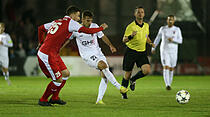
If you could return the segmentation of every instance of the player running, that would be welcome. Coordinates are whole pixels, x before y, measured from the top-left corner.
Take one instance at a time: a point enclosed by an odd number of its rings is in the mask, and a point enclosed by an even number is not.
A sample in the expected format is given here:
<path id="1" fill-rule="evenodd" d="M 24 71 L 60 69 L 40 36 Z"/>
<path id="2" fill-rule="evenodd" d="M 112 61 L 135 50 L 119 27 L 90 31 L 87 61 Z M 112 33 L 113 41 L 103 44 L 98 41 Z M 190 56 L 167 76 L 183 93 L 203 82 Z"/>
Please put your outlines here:
<path id="1" fill-rule="evenodd" d="M 174 68 L 175 68 L 177 61 L 178 48 L 178 44 L 182 44 L 182 36 L 180 28 L 176 26 L 174 26 L 175 20 L 175 16 L 173 15 L 169 15 L 167 18 L 167 25 L 165 26 L 160 27 L 159 31 L 155 39 L 154 44 L 155 44 L 155 48 L 152 48 L 152 53 L 154 53 L 156 48 L 160 41 L 162 39 L 160 47 L 160 53 L 161 61 L 163 68 L 163 75 L 166 87 L 167 90 L 171 90 L 171 84 L 172 84 Z"/>
<path id="2" fill-rule="evenodd" d="M 11 39 L 10 35 L 4 32 L 5 28 L 5 24 L 1 22 L 0 23 L 0 67 L 2 67 L 2 71 L 6 81 L 8 82 L 8 85 L 11 85 L 11 81 L 9 79 L 9 73 L 8 69 L 9 63 L 8 51 L 8 47 L 13 47 L 13 43 Z"/>
<path id="3" fill-rule="evenodd" d="M 116 49 L 111 43 L 107 37 L 101 30 L 100 32 L 99 32 L 92 34 L 88 34 L 76 32 L 73 32 L 73 33 L 70 39 L 76 38 L 76 40 L 79 50 L 80 55 L 85 62 L 87 64 L 91 67 L 95 68 L 101 71 L 101 76 L 102 78 L 99 87 L 98 95 L 97 99 L 96 104 L 104 104 L 104 102 L 102 100 L 106 90 L 108 81 L 110 81 L 121 93 L 125 93 L 129 90 L 128 89 L 120 85 L 117 81 L 114 76 L 109 70 L 109 67 L 106 58 L 102 52 L 97 40 L 97 38 L 102 38 L 103 41 L 109 46 L 112 53 L 116 52 Z M 100 27 L 95 23 L 92 23 L 93 19 L 93 13 L 87 10 L 82 13 L 82 25 L 89 28 L 96 28 Z"/>
<path id="4" fill-rule="evenodd" d="M 43 95 L 39 100 L 38 104 L 42 106 L 51 106 L 51 104 L 58 104 L 63 105 L 67 103 L 59 98 L 59 93 L 63 86 L 65 85 L 66 81 L 70 75 L 70 73 L 61 58 L 59 54 L 60 49 L 63 45 L 70 37 L 71 36 L 73 31 L 75 31 L 87 33 L 91 34 L 96 33 L 105 29 L 108 27 L 106 24 L 102 24 L 101 27 L 96 28 L 92 28 L 90 29 L 80 25 L 79 23 L 72 19 L 73 18 L 79 20 L 80 18 L 80 11 L 77 7 L 71 6 L 67 8 L 65 17 L 43 25 L 39 26 L 38 30 L 38 34 L 39 44 L 40 47 L 37 54 L 39 65 L 41 69 L 46 76 L 47 77 L 52 79 L 52 80 L 48 85 Z M 47 35 L 44 41 L 44 35 L 47 31 Z M 49 102 L 48 101 L 49 96 L 51 96 L 52 94 L 52 96 Z"/>

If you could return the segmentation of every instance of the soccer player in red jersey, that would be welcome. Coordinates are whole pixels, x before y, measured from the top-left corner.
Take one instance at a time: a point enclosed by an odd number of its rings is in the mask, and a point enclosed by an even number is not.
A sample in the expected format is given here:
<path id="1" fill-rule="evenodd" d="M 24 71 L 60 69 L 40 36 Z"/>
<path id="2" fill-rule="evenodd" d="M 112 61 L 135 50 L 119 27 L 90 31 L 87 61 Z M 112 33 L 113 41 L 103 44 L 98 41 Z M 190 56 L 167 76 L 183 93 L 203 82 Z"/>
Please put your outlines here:
<path id="1" fill-rule="evenodd" d="M 47 23 L 43 25 L 39 26 L 38 30 L 39 48 L 37 55 L 40 68 L 46 76 L 47 77 L 52 79 L 52 80 L 48 85 L 42 97 L 39 99 L 38 104 L 42 106 L 53 106 L 50 104 L 57 104 L 64 105 L 67 103 L 59 98 L 59 93 L 63 86 L 65 85 L 66 81 L 70 75 L 70 73 L 61 58 L 59 54 L 59 52 L 63 45 L 69 38 L 72 34 L 73 31 L 82 32 L 89 34 L 92 34 L 103 30 L 107 28 L 109 26 L 105 24 L 103 24 L 98 28 L 87 28 L 81 25 L 77 22 L 80 18 L 80 11 L 77 7 L 71 6 L 69 6 L 66 11 L 66 15 L 64 18 L 52 21 L 51 23 Z M 44 34 L 47 32 L 46 38 L 44 40 Z M 51 96 L 52 94 L 52 96 L 49 102 L 48 101 L 49 96 Z"/>

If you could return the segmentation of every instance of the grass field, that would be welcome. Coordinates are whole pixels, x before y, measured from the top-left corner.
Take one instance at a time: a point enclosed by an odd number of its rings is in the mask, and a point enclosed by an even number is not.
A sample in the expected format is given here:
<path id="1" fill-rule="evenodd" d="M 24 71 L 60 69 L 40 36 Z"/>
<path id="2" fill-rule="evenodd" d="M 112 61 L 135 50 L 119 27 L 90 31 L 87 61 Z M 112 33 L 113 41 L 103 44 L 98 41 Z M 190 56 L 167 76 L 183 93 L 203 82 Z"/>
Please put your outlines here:
<path id="1" fill-rule="evenodd" d="M 43 92 L 50 80 L 45 78 L 37 77 L 17 77 L 11 76 L 12 85 L 8 86 L 6 82 L 2 76 L 0 78 L 0 117 L 32 117 L 30 116 L 39 117 L 210 117 L 210 76 L 175 76 L 171 91 L 166 91 L 163 80 L 161 76 L 149 76 L 143 79 L 137 80 L 136 90 L 128 93 L 128 100 L 123 100 L 118 90 L 109 83 L 106 93 L 103 100 L 107 105 L 96 105 L 95 103 L 97 96 L 98 88 L 100 80 L 98 77 L 71 77 L 63 89 L 60 96 L 63 100 L 67 101 L 67 105 L 64 106 L 56 105 L 52 107 L 42 107 L 37 105 L 38 99 L 42 96 Z M 191 95 L 191 99 L 189 103 L 184 105 L 176 103 L 175 96 L 176 92 L 182 89 L 184 89 L 189 91 Z M 121 77 L 117 77 L 117 80 L 121 82 Z"/>

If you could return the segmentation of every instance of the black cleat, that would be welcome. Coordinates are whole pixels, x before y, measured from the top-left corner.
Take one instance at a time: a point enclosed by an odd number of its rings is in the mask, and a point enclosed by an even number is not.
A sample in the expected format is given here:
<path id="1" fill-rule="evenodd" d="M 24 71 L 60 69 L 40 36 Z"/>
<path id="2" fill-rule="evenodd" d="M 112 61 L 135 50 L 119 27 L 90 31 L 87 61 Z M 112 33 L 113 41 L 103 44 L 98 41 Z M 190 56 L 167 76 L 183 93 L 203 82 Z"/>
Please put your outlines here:
<path id="1" fill-rule="evenodd" d="M 130 80 L 130 88 L 133 92 L 135 89 L 136 81 L 134 81 Z"/>
<path id="2" fill-rule="evenodd" d="M 171 88 L 172 87 L 168 86 L 167 85 L 166 90 L 171 90 Z"/>
<path id="3" fill-rule="evenodd" d="M 65 101 L 58 99 L 59 100 L 54 100 L 50 99 L 49 103 L 51 104 L 55 104 L 64 105 L 67 103 Z"/>
<path id="4" fill-rule="evenodd" d="M 41 106 L 53 106 L 48 102 L 40 101 L 39 99 L 38 104 Z"/>
<path id="5" fill-rule="evenodd" d="M 121 93 L 122 97 L 122 99 L 128 99 L 127 94 L 128 93 Z"/>

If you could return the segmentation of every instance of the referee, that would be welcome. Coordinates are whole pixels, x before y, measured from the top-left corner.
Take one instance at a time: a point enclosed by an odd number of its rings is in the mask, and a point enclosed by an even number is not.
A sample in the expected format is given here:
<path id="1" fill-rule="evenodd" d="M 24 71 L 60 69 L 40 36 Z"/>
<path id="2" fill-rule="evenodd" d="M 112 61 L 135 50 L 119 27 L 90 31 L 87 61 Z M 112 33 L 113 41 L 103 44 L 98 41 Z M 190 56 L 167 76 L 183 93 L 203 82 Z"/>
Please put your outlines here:
<path id="1" fill-rule="evenodd" d="M 144 15 L 145 17 L 144 8 L 141 6 L 139 6 L 135 8 L 134 15 L 136 19 L 126 27 L 126 30 L 123 39 L 123 43 L 127 44 L 126 45 L 126 50 L 124 55 L 123 64 L 124 76 L 122 80 L 122 86 L 126 87 L 127 89 L 129 82 L 129 78 L 130 80 L 130 88 L 133 92 L 135 89 L 136 80 L 145 76 L 150 73 L 150 68 L 151 70 L 150 64 L 147 57 L 146 50 L 146 43 L 147 43 L 153 47 L 155 46 L 150 39 L 148 35 L 149 35 L 149 25 L 143 21 Z M 140 71 L 135 74 L 135 75 L 131 77 L 133 67 L 136 62 L 137 67 L 140 68 Z M 126 93 L 122 94 L 122 96 L 123 99 L 128 99 Z"/>

